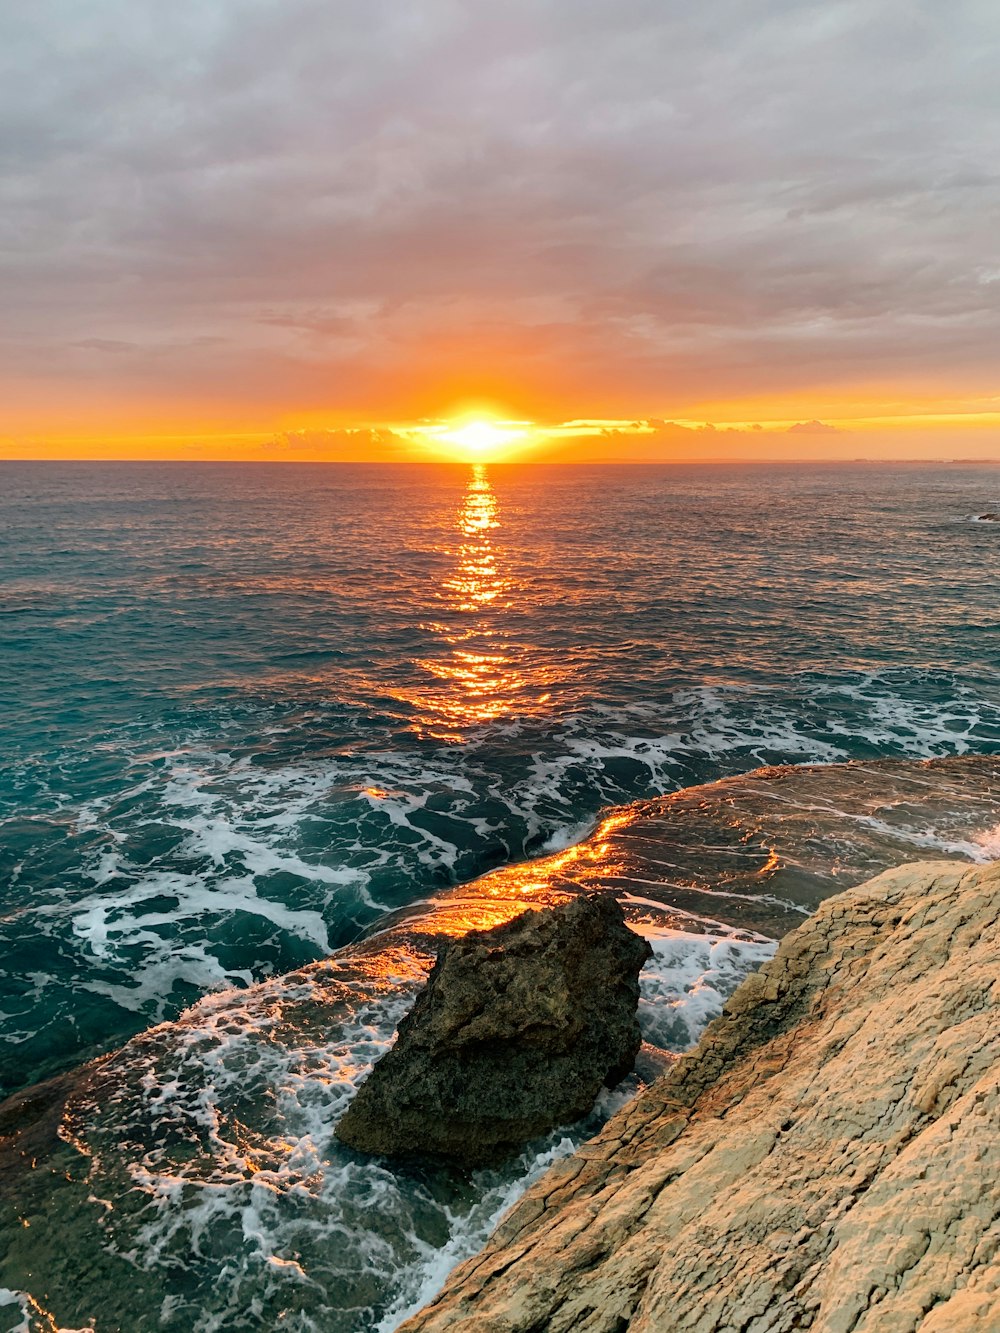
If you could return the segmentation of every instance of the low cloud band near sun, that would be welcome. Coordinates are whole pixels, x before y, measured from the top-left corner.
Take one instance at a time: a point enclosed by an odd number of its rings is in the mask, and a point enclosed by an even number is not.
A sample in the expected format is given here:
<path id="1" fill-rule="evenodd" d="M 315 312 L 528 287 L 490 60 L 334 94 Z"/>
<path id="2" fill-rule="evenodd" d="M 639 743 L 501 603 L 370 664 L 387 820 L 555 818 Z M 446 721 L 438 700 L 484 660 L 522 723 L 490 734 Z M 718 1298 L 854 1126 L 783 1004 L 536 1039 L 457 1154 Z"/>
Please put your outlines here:
<path id="1" fill-rule="evenodd" d="M 0 329 L 0 457 L 457 458 L 611 460 L 1000 456 L 1000 328 L 998 28 L 993 0 L 915 6 L 880 0 L 720 0 L 699 10 L 661 0 L 514 0 L 501 6 L 304 0 L 184 0 L 159 8 L 118 0 L 41 0 L 0 14 L 0 111 L 4 122 Z"/>

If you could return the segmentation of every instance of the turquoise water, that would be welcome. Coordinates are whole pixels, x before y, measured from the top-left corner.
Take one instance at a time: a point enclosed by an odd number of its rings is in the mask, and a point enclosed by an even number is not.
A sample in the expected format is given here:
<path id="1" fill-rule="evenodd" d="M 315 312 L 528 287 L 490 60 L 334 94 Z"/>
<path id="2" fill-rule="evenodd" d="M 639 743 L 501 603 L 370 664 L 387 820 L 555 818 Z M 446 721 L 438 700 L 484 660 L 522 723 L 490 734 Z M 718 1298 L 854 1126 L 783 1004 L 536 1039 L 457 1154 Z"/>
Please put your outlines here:
<path id="1" fill-rule="evenodd" d="M 574 842 L 604 807 L 770 763 L 1000 751 L 999 525 L 973 519 L 1000 506 L 1000 470 L 974 467 L 439 467 L 0 463 L 0 1090 L 7 1092 L 110 1046 L 217 987 L 246 984 L 324 956 L 391 909 L 501 864 Z"/>

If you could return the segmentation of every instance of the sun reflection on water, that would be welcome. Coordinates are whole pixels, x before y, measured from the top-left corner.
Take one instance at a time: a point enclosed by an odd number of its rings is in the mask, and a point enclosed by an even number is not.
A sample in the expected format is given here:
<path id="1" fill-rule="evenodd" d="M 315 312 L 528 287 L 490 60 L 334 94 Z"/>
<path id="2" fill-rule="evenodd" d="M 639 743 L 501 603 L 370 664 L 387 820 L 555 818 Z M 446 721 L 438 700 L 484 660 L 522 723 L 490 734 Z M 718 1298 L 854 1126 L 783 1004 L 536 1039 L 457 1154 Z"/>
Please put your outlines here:
<path id="1" fill-rule="evenodd" d="M 550 700 L 543 680 L 532 674 L 523 652 L 515 652 L 503 631 L 503 616 L 514 607 L 518 584 L 505 568 L 496 536 L 501 527 L 500 506 L 483 463 L 472 466 L 470 479 L 455 524 L 458 545 L 448 545 L 456 558 L 452 572 L 443 580 L 437 595 L 441 605 L 440 619 L 430 627 L 447 651 L 420 658 L 416 664 L 429 679 L 426 686 L 406 694 L 405 699 L 415 709 L 414 728 L 422 735 L 453 741 L 463 741 L 469 730 L 521 712 L 533 712 Z"/>
<path id="2" fill-rule="evenodd" d="M 536 860 L 517 862 L 497 868 L 475 881 L 473 893 L 465 885 L 436 895 L 432 913 L 417 909 L 414 916 L 420 932 L 427 936 L 460 936 L 471 930 L 486 930 L 503 924 L 529 909 L 537 910 L 567 901 L 582 891 L 607 888 L 608 882 L 628 875 L 627 858 L 615 840 L 641 818 L 639 807 L 630 806 L 604 818 L 591 836 L 585 840 Z"/>
<path id="3" fill-rule="evenodd" d="M 475 465 L 457 522 L 457 528 L 461 538 L 455 572 L 443 585 L 446 594 L 452 599 L 454 608 L 462 612 L 475 611 L 491 604 L 510 591 L 510 582 L 500 572 L 490 533 L 500 528 L 498 503 L 483 465 Z"/>

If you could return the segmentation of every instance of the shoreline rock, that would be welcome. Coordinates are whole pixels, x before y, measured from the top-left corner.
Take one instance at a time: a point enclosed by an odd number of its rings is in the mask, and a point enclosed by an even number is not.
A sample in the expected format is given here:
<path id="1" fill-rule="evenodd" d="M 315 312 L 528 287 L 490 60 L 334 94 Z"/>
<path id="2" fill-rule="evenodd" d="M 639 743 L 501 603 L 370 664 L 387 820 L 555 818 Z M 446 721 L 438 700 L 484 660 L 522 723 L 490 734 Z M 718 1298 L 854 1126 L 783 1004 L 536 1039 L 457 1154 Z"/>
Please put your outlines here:
<path id="1" fill-rule="evenodd" d="M 356 1150 L 391 1156 L 424 1153 L 472 1167 L 499 1160 L 541 1134 L 588 1114 L 603 1084 L 613 1087 L 630 1072 L 642 1042 L 637 1016 L 639 971 L 652 952 L 647 942 L 628 928 L 617 900 L 610 893 L 579 897 L 557 907 L 530 910 L 503 925 L 447 941 L 413 1007 L 399 1025 L 396 1043 L 374 1068 L 335 1130 L 339 1139 Z"/>
<path id="2" fill-rule="evenodd" d="M 774 960 L 745 981 L 695 1048 L 573 1156 L 551 1169 L 505 1217 L 482 1252 L 456 1269 L 437 1298 L 404 1325 L 407 1333 L 474 1327 L 478 1333 L 639 1333 L 726 1330 L 759 1333 L 809 1328 L 819 1333 L 981 1333 L 1000 1328 L 1000 865 L 970 869 L 950 861 L 900 867 L 823 903 L 813 917 L 783 940 Z"/>

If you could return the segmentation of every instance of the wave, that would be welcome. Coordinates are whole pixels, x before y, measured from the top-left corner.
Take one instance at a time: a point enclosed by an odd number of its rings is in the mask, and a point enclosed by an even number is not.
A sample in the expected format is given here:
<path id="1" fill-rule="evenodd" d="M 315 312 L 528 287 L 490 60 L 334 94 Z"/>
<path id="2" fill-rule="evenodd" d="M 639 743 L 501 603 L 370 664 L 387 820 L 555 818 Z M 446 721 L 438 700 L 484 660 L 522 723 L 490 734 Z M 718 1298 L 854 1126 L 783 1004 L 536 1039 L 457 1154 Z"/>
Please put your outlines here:
<path id="1" fill-rule="evenodd" d="M 176 718 L 176 734 L 157 746 L 143 725 L 19 766 L 1 832 L 10 864 L 8 899 L 0 904 L 0 940 L 9 969 L 24 979 L 6 993 L 0 1014 L 0 1085 L 11 1089 L 65 1065 L 94 1046 L 174 1015 L 206 991 L 247 985 L 313 960 L 351 941 L 388 911 L 505 863 L 567 846 L 592 827 L 601 808 L 765 764 L 968 753 L 1000 747 L 1000 711 L 970 687 L 945 676 L 882 672 L 835 679 L 804 675 L 780 691 L 716 685 L 674 691 L 666 701 L 591 708 L 482 728 L 460 746 L 361 736 L 334 745 L 320 715 L 308 720 L 273 709 L 193 711 Z"/>
<path id="2" fill-rule="evenodd" d="M 420 1164 L 399 1167 L 355 1155 L 334 1141 L 331 1130 L 423 981 L 439 939 L 586 891 L 616 893 L 632 926 L 650 938 L 655 953 L 642 975 L 640 1013 L 645 1041 L 668 1056 L 689 1048 L 741 979 L 771 955 L 777 939 L 825 896 L 893 864 L 929 854 L 984 861 L 994 853 L 1000 820 L 1000 758 L 968 756 L 943 760 L 772 767 L 612 810 L 584 841 L 407 904 L 373 922 L 364 938 L 324 959 L 246 988 L 209 996 L 66 1081 L 59 1136 L 31 1149 L 40 1171 L 7 1164 L 11 1189 L 0 1204 L 10 1242 L 0 1280 L 27 1302 L 32 1272 L 44 1269 L 53 1317 L 84 1324 L 96 1313 L 131 1330 L 248 1330 L 264 1324 L 329 1333 L 389 1330 L 432 1294 L 452 1264 L 475 1250 L 502 1212 L 546 1165 L 572 1149 L 642 1084 L 639 1076 L 603 1099 L 588 1121 L 529 1146 L 515 1163 L 469 1175 Z M 60 1226 L 31 1236 L 15 1223 L 18 1215 L 43 1216 L 58 1181 Z"/>

